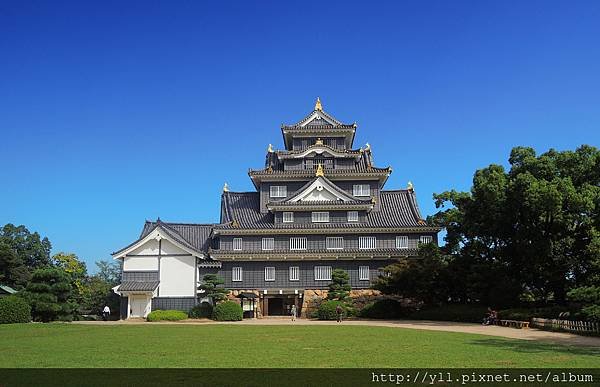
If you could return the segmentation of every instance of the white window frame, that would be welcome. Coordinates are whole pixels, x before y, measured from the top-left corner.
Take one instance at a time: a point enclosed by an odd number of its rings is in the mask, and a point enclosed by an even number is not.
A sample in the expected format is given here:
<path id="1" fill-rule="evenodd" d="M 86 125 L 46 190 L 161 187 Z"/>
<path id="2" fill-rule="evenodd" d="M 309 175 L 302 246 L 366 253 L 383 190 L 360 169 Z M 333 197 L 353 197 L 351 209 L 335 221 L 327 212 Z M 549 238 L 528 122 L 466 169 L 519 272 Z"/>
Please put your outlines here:
<path id="1" fill-rule="evenodd" d="M 274 250 L 274 238 L 262 238 L 262 246 L 261 246 L 263 251 L 270 251 Z"/>
<path id="2" fill-rule="evenodd" d="M 297 266 L 290 266 L 289 269 L 289 280 L 292 281 L 298 281 L 300 280 L 299 275 L 300 277 L 300 268 Z"/>
<path id="3" fill-rule="evenodd" d="M 242 282 L 243 280 L 243 271 L 242 267 L 232 267 L 232 282 Z"/>
<path id="4" fill-rule="evenodd" d="M 283 212 L 282 217 L 282 222 L 285 223 L 293 223 L 294 221 L 294 212 Z"/>
<path id="5" fill-rule="evenodd" d="M 311 214 L 312 222 L 315 223 L 328 223 L 329 221 L 329 212 L 324 211 L 326 212 L 320 211 L 322 212 L 312 212 Z"/>
<path id="6" fill-rule="evenodd" d="M 331 280 L 331 276 L 332 268 L 331 266 L 315 266 L 314 269 L 314 275 L 315 281 L 329 281 Z"/>
<path id="7" fill-rule="evenodd" d="M 377 245 L 377 240 L 375 236 L 360 236 L 359 239 L 359 249 L 364 250 L 369 250 L 376 249 Z"/>
<path id="8" fill-rule="evenodd" d="M 343 250 L 344 248 L 344 238 L 342 237 L 326 237 L 326 249 L 331 250 Z"/>
<path id="9" fill-rule="evenodd" d="M 433 237 L 429 235 L 423 235 L 425 236 L 420 236 L 419 243 L 422 244 L 428 244 L 433 243 Z"/>
<path id="10" fill-rule="evenodd" d="M 270 197 L 273 198 L 283 198 L 287 197 L 287 186 L 270 186 Z"/>
<path id="11" fill-rule="evenodd" d="M 370 190 L 370 185 L 368 184 L 356 184 L 354 185 L 353 186 L 353 196 L 362 197 L 366 197 L 371 195 Z"/>
<path id="12" fill-rule="evenodd" d="M 305 237 L 291 237 L 290 240 L 290 250 L 294 251 L 303 250 L 307 250 L 307 238 Z"/>
<path id="13" fill-rule="evenodd" d="M 264 279 L 266 282 L 275 281 L 275 267 L 265 267 L 264 272 Z"/>
<path id="14" fill-rule="evenodd" d="M 232 250 L 239 251 L 243 250 L 243 238 L 233 238 L 232 246 Z"/>
<path id="15" fill-rule="evenodd" d="M 409 247 L 409 237 L 405 235 L 403 236 L 396 236 L 396 249 L 408 249 Z"/>
<path id="16" fill-rule="evenodd" d="M 363 281 L 363 280 L 367 281 L 370 280 L 370 275 L 369 266 L 359 266 L 359 280 Z"/>
<path id="17" fill-rule="evenodd" d="M 359 220 L 359 212 L 357 211 L 349 211 L 348 210 L 347 215 L 348 222 L 358 222 Z"/>

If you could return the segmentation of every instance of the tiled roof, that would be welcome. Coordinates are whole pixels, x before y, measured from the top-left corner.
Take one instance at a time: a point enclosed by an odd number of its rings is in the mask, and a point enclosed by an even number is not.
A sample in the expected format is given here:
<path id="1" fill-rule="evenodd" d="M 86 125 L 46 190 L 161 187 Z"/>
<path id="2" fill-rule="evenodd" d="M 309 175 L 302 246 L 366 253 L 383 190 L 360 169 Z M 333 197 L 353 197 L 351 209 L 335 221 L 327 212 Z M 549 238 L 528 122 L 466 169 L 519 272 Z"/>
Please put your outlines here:
<path id="1" fill-rule="evenodd" d="M 215 229 L 283 229 L 287 228 L 292 229 L 316 228 L 320 229 L 335 228 L 377 228 L 388 227 L 392 228 L 415 227 L 426 227 L 417 205 L 414 190 L 395 190 L 393 191 L 381 191 L 380 195 L 381 205 L 379 211 L 372 211 L 367 214 L 365 222 L 355 223 L 324 223 L 314 224 L 310 223 L 302 224 L 295 223 L 291 224 L 274 224 L 272 214 L 260 212 L 260 201 L 259 194 L 254 192 L 224 192 L 222 197 L 221 224 L 215 226 Z"/>
<path id="2" fill-rule="evenodd" d="M 120 291 L 153 291 L 159 286 L 159 281 L 123 281 L 117 290 Z"/>
<path id="3" fill-rule="evenodd" d="M 322 128 L 326 129 L 335 128 L 349 128 L 351 129 L 357 126 L 354 124 L 345 124 L 338 120 L 328 113 L 322 110 L 312 110 L 308 115 L 298 122 L 294 124 L 290 125 L 282 125 L 282 128 L 291 129 L 303 129 Z M 310 120 L 316 112 L 321 118 Z"/>
<path id="4" fill-rule="evenodd" d="M 235 250 L 211 250 L 210 253 L 216 255 L 220 254 L 233 255 L 241 254 L 242 255 L 254 254 L 261 255 L 277 255 L 282 254 L 290 256 L 298 255 L 305 256 L 313 254 L 341 255 L 355 254 L 366 255 L 378 254 L 401 255 L 417 255 L 418 249 L 413 248 L 409 249 L 384 248 L 374 249 L 362 249 L 356 248 L 350 249 L 346 248 L 342 250 L 322 249 L 300 250 L 271 250 L 267 251 L 259 250 L 245 250 L 241 251 Z"/>
<path id="5" fill-rule="evenodd" d="M 169 235 L 184 245 L 194 250 L 206 252 L 209 246 L 209 237 L 214 225 L 210 224 L 171 223 L 160 221 L 154 222 L 146 221 L 140 239 L 141 239 L 151 232 L 159 222 L 168 231 Z"/>

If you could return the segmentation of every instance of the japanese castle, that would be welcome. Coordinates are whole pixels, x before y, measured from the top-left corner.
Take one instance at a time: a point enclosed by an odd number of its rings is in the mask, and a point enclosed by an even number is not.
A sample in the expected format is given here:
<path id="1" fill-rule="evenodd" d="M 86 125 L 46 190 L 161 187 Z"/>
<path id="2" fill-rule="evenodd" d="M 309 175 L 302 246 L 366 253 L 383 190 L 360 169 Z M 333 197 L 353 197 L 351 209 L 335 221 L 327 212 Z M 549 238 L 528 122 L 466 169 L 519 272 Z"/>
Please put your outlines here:
<path id="1" fill-rule="evenodd" d="M 253 192 L 232 192 L 225 183 L 221 197 L 220 223 L 216 224 L 198 224 L 145 221 L 140 237 L 130 245 L 112 254 L 114 258 L 122 260 L 122 283 L 113 290 L 121 296 L 121 318 L 144 317 L 153 309 L 188 310 L 205 299 L 198 288 L 205 274 L 215 273 L 225 279 L 224 287 L 231 290 L 229 298 L 241 301 L 246 315 L 259 317 L 289 314 L 292 305 L 296 305 L 301 316 L 307 316 L 318 302 L 324 298 L 334 269 L 340 268 L 348 272 L 352 288 L 351 297 L 369 297 L 377 293 L 369 288 L 382 268 L 397 260 L 417 255 L 418 243 L 437 243 L 438 228 L 428 226 L 420 214 L 414 190 L 410 182 L 406 189 L 384 190 L 385 184 L 393 168 L 375 166 L 370 145 L 356 149 L 354 143 L 357 125 L 342 123 L 322 109 L 321 101 L 317 99 L 314 109 L 302 120 L 292 125 L 282 125 L 283 151 L 268 146 L 264 168 L 250 170 L 248 174 L 255 188 Z"/>

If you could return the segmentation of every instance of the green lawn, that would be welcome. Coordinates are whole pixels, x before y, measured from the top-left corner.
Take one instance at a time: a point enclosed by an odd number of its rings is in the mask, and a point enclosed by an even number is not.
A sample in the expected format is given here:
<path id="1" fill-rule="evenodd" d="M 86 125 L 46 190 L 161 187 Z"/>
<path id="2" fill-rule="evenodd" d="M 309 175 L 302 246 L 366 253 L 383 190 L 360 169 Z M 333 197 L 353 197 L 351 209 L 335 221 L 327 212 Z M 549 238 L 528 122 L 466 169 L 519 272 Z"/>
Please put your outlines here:
<path id="1" fill-rule="evenodd" d="M 242 364 L 247 367 L 485 367 L 600 367 L 600 348 L 571 347 L 519 340 L 512 340 L 480 335 L 365 326 L 279 326 L 193 325 L 154 325 L 150 324 L 136 325 L 17 324 L 0 326 L 0 367 L 238 367 Z"/>

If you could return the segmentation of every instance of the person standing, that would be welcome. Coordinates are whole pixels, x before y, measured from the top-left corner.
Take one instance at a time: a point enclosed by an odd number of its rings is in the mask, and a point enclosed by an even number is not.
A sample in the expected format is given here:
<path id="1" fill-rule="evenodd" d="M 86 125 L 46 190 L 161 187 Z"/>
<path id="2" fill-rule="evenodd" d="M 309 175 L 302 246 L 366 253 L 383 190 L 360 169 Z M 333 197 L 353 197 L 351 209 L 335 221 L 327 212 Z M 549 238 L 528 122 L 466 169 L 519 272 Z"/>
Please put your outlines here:
<path id="1" fill-rule="evenodd" d="M 296 305 L 294 303 L 291 308 L 291 319 L 292 321 L 296 321 L 297 311 Z"/>
<path id="2" fill-rule="evenodd" d="M 108 305 L 106 305 L 103 309 L 102 313 L 103 321 L 107 321 L 107 320 L 110 315 L 110 309 Z"/>
<path id="3" fill-rule="evenodd" d="M 337 322 L 342 323 L 343 309 L 341 305 L 337 305 L 335 310 L 336 312 L 337 318 Z"/>

